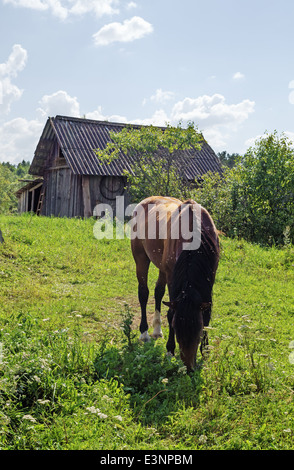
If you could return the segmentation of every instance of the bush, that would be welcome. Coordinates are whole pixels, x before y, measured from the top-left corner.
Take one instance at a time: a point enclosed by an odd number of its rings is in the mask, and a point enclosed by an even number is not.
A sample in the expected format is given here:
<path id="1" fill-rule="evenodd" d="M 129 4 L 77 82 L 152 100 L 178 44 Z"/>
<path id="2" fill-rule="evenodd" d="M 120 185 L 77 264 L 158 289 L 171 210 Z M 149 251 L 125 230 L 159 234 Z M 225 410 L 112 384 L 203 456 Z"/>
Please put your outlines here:
<path id="1" fill-rule="evenodd" d="M 265 244 L 284 244 L 287 237 L 287 243 L 294 241 L 294 151 L 288 139 L 283 135 L 279 137 L 276 132 L 267 135 L 256 142 L 255 146 L 249 149 L 234 168 L 226 170 L 223 176 L 208 174 L 205 178 L 202 186 L 194 191 L 191 196 L 210 211 L 218 228 L 223 231 L 229 236 L 237 236 L 242 237 L 250 241 Z"/>

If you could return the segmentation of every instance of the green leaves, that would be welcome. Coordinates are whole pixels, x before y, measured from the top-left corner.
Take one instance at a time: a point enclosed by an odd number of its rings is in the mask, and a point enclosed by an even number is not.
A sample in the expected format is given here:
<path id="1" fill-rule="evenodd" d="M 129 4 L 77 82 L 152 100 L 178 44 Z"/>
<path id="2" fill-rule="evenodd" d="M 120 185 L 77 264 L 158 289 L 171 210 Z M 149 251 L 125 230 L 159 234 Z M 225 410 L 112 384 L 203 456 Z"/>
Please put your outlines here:
<path id="1" fill-rule="evenodd" d="M 0 213 L 4 213 L 15 212 L 17 208 L 17 199 L 15 193 L 20 185 L 18 179 L 25 176 L 27 173 L 30 165 L 29 162 L 23 161 L 16 166 L 9 163 L 1 163 L 0 166 Z"/>
<path id="2" fill-rule="evenodd" d="M 275 132 L 265 136 L 255 143 L 254 147 L 249 148 L 243 158 L 231 169 L 225 170 L 223 179 L 213 175 L 207 175 L 201 188 L 196 191 L 192 197 L 202 204 L 212 213 L 217 227 L 228 235 L 237 235 L 251 241 L 264 244 L 285 244 L 285 230 L 287 226 L 287 242 L 294 240 L 294 150 L 289 141 L 284 134 L 280 136 Z"/>
<path id="3" fill-rule="evenodd" d="M 97 150 L 95 151 L 100 161 L 109 163 L 118 158 L 123 154 L 128 156 L 131 162 L 132 167 L 132 171 L 125 170 L 125 174 L 128 178 L 130 185 L 130 190 L 133 201 L 138 201 L 152 194 L 179 197 L 183 197 L 186 190 L 184 183 L 184 171 L 188 163 L 186 157 L 184 158 L 182 152 L 188 149 L 200 149 L 200 143 L 203 139 L 196 129 L 193 123 L 189 123 L 186 129 L 182 129 L 181 124 L 175 127 L 169 125 L 165 128 L 150 126 L 135 127 L 129 126 L 125 127 L 119 133 L 113 132 L 110 133 L 111 140 L 104 150 Z"/>

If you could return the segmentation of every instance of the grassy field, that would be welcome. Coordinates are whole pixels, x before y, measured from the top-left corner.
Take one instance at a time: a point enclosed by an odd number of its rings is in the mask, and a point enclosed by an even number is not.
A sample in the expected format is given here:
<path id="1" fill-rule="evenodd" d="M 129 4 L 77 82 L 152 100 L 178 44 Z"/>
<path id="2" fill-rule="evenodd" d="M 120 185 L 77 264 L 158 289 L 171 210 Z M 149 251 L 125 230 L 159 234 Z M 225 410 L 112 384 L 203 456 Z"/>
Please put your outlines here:
<path id="1" fill-rule="evenodd" d="M 128 240 L 96 240 L 93 235 L 94 220 L 56 219 L 26 215 L 16 217 L 0 216 L 0 225 L 5 241 L 0 251 L 0 450 L 26 449 L 106 449 L 158 449 L 162 450 L 221 449 L 293 449 L 294 417 L 294 287 L 294 249 L 290 245 L 283 248 L 264 248 L 241 241 L 221 237 L 221 259 L 214 290 L 213 318 L 209 329 L 210 355 L 204 363 L 198 356 L 198 369 L 189 377 L 179 358 L 177 349 L 175 358 L 165 357 L 165 339 L 143 345 L 138 340 L 139 309 L 134 265 Z M 149 278 L 151 294 L 157 276 L 157 270 L 152 267 Z M 150 327 L 154 305 L 151 295 L 149 305 Z M 167 322 L 164 308 L 163 331 L 167 338 Z"/>

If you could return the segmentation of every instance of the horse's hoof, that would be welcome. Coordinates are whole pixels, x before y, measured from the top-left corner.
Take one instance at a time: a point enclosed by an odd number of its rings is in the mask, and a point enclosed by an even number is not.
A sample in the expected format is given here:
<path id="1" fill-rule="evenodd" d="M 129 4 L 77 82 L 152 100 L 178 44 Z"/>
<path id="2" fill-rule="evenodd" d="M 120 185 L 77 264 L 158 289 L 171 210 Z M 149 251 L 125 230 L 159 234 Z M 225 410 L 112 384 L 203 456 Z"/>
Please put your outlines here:
<path id="1" fill-rule="evenodd" d="M 144 342 L 150 342 L 151 340 L 150 335 L 149 337 L 148 331 L 145 331 L 145 332 L 141 334 L 139 339 Z"/>
<path id="2" fill-rule="evenodd" d="M 152 338 L 156 340 L 160 338 L 163 338 L 163 333 L 161 332 L 159 333 L 154 333 L 152 334 Z"/>

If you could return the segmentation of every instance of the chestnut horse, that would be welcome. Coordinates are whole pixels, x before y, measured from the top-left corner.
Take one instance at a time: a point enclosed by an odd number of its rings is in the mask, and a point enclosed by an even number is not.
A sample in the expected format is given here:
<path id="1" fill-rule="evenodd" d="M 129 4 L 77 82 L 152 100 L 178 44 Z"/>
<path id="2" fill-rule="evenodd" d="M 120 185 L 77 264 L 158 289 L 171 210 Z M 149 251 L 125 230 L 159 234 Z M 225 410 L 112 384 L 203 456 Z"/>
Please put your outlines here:
<path id="1" fill-rule="evenodd" d="M 169 337 L 166 345 L 168 353 L 174 355 L 175 345 L 175 335 L 179 345 L 181 358 L 189 371 L 195 368 L 197 348 L 201 342 L 200 351 L 204 354 L 204 347 L 208 344 L 207 333 L 204 329 L 209 323 L 211 315 L 212 297 L 212 291 L 219 258 L 219 246 L 218 233 L 209 212 L 192 200 L 184 202 L 171 197 L 154 196 L 145 199 L 136 206 L 133 212 L 131 244 L 132 252 L 136 265 L 136 272 L 138 283 L 138 295 L 141 308 L 140 339 L 144 341 L 149 341 L 147 317 L 146 310 L 149 294 L 147 279 L 149 266 L 151 261 L 159 270 L 159 275 L 155 289 L 155 313 L 153 323 L 154 330 L 152 336 L 154 338 L 162 337 L 161 322 L 161 304 L 167 284 L 169 293 L 169 302 L 162 302 L 168 306 Z M 193 228 L 198 214 L 198 243 L 194 244 L 192 239 L 196 233 Z M 189 226 L 185 230 L 183 222 L 185 213 Z"/>

